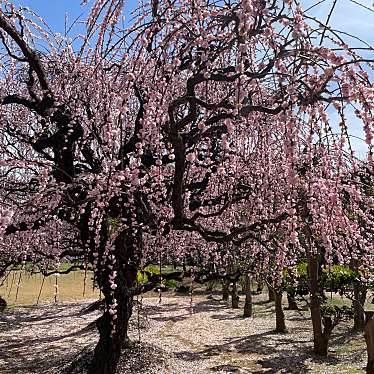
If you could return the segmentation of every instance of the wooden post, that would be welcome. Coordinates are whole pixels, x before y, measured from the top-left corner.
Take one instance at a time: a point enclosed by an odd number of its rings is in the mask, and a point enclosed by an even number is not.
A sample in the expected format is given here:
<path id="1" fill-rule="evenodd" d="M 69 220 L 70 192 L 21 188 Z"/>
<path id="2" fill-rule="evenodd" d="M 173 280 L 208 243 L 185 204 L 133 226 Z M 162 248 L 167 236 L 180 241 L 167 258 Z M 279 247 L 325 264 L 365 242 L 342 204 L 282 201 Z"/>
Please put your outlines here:
<path id="1" fill-rule="evenodd" d="M 55 282 L 54 289 L 55 287 L 54 294 L 54 302 L 57 303 L 58 299 L 58 274 L 56 274 L 55 277 Z"/>
<path id="2" fill-rule="evenodd" d="M 16 292 L 15 301 L 16 303 L 18 299 L 19 290 L 21 282 L 21 278 L 23 269 L 23 264 L 20 270 L 18 281 L 16 288 Z"/>
<path id="3" fill-rule="evenodd" d="M 44 284 L 45 280 L 45 275 L 43 275 L 43 277 L 39 292 L 38 297 L 36 303 L 36 305 L 38 305 L 40 300 L 40 298 Z"/>

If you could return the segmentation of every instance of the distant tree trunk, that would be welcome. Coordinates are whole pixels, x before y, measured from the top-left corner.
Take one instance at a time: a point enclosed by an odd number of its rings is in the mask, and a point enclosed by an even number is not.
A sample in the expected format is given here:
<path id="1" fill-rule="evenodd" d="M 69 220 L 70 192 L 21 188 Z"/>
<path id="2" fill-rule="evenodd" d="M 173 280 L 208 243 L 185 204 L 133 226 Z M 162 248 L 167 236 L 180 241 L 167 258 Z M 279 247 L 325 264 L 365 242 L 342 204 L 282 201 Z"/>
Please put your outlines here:
<path id="1" fill-rule="evenodd" d="M 366 312 L 366 320 L 364 330 L 364 335 L 366 343 L 367 348 L 368 362 L 367 360 L 366 373 L 369 374 L 374 374 L 374 321 L 373 316 L 374 312 Z"/>
<path id="2" fill-rule="evenodd" d="M 285 318 L 282 305 L 282 295 L 283 293 L 281 289 L 276 289 L 278 290 L 274 290 L 275 300 L 275 305 L 276 323 L 276 327 L 275 331 L 279 333 L 285 333 L 286 329 Z"/>
<path id="3" fill-rule="evenodd" d="M 366 299 L 367 292 L 367 288 L 358 281 L 356 283 L 356 281 L 353 283 L 354 293 L 353 307 L 354 311 L 354 324 L 353 329 L 359 331 L 363 331 L 365 324 L 364 306 Z"/>
<path id="4" fill-rule="evenodd" d="M 263 281 L 260 279 L 259 281 L 258 279 L 256 292 L 258 293 L 262 293 L 263 289 Z"/>
<path id="5" fill-rule="evenodd" d="M 224 301 L 228 301 L 229 299 L 229 289 L 228 284 L 226 280 L 223 280 L 222 283 L 222 300 Z"/>
<path id="6" fill-rule="evenodd" d="M 299 310 L 298 306 L 295 299 L 295 293 L 293 292 L 287 292 L 288 310 Z"/>
<path id="7" fill-rule="evenodd" d="M 322 329 L 321 306 L 319 291 L 319 262 L 318 257 L 321 252 L 317 242 L 314 242 L 309 220 L 310 212 L 305 200 L 302 212 L 302 216 L 305 221 L 303 232 L 305 240 L 308 270 L 308 278 L 310 297 L 310 307 L 313 330 L 313 350 L 315 354 L 322 356 L 327 356 L 328 348 L 328 340 L 330 336 L 328 332 L 329 328 L 330 328 L 328 319 L 325 321 L 327 326 L 326 333 L 325 335 Z M 317 248 L 317 253 L 314 252 L 313 243 Z M 332 322 L 331 324 L 331 330 L 332 328 Z"/>
<path id="8" fill-rule="evenodd" d="M 252 299 L 251 284 L 251 280 L 250 275 L 248 272 L 245 276 L 245 299 L 244 312 L 244 316 L 245 318 L 253 316 L 252 315 Z"/>
<path id="9" fill-rule="evenodd" d="M 234 309 L 238 309 L 239 307 L 239 297 L 238 295 L 236 282 L 234 282 L 232 288 L 231 294 L 232 300 L 232 308 Z"/>

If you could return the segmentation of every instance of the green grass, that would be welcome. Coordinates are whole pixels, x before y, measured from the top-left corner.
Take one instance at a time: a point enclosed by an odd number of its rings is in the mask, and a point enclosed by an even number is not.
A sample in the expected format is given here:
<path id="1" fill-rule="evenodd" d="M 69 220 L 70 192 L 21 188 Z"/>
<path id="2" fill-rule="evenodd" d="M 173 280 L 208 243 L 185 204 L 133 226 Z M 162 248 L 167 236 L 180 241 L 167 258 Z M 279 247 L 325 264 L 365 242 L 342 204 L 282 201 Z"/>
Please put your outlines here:
<path id="1" fill-rule="evenodd" d="M 54 301 L 55 292 L 56 276 L 45 277 L 43 284 L 43 275 L 39 273 L 33 274 L 25 271 L 15 270 L 9 275 L 4 283 L 0 288 L 0 295 L 7 301 L 8 305 L 32 305 L 36 303 L 41 290 L 39 303 L 50 302 Z M 88 270 L 86 278 L 86 286 L 84 287 L 84 280 L 85 276 L 84 271 L 78 270 L 65 275 L 57 276 L 57 283 L 58 287 L 57 302 L 76 301 L 87 299 L 94 299 L 99 297 L 99 291 L 93 288 L 93 273 Z M 18 287 L 18 296 L 17 294 Z"/>

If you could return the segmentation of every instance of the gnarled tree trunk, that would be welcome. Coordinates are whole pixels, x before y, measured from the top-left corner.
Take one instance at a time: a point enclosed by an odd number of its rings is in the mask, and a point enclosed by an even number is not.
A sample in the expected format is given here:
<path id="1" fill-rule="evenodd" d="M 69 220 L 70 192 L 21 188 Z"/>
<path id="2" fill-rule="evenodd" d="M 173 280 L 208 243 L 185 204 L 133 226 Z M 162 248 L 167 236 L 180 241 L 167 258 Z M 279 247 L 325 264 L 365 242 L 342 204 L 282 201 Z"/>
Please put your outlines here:
<path id="1" fill-rule="evenodd" d="M 117 239 L 115 246 L 116 261 L 113 265 L 113 269 L 118 273 L 115 280 L 116 288 L 113 289 L 109 279 L 111 272 L 108 267 L 103 268 L 101 273 L 97 274 L 99 284 L 105 299 L 106 308 L 104 313 L 99 319 L 97 325 L 100 336 L 94 351 L 94 356 L 89 370 L 89 374 L 115 374 L 117 365 L 121 354 L 121 348 L 128 345 L 129 341 L 127 333 L 129 320 L 132 314 L 133 300 L 133 293 L 136 285 L 137 269 L 137 265 L 134 256 L 134 249 L 132 241 L 128 239 L 125 242 L 125 235 L 120 235 Z M 112 316 L 109 311 L 109 307 L 115 302 L 117 303 L 115 316 Z M 112 329 L 114 324 L 115 330 Z"/>

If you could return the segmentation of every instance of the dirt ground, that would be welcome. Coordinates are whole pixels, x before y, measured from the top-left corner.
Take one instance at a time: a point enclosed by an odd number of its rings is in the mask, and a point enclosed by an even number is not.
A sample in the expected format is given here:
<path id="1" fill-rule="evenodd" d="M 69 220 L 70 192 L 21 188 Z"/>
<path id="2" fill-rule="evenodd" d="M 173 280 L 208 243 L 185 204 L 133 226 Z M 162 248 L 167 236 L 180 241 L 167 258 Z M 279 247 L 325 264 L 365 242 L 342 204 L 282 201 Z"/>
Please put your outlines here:
<path id="1" fill-rule="evenodd" d="M 365 344 L 362 334 L 350 333 L 350 324 L 342 324 L 337 327 L 332 337 L 329 357 L 322 359 L 311 354 L 311 325 L 307 311 L 286 311 L 288 334 L 277 334 L 273 332 L 275 322 L 272 303 L 267 303 L 264 296 L 255 296 L 254 317 L 247 319 L 242 318 L 242 309 L 234 310 L 220 300 L 220 296 L 200 294 L 193 297 L 192 309 L 189 296 L 164 295 L 160 305 L 158 297 L 151 296 L 144 299 L 139 310 L 135 309 L 132 320 L 130 336 L 134 344 L 132 349 L 124 350 L 119 367 L 119 373 L 167 374 L 238 373 L 332 373 L 363 373 L 366 359 Z M 0 374 L 35 374 L 58 373 L 65 364 L 74 360 L 84 349 L 93 347 L 97 339 L 96 330 L 85 327 L 99 316 L 98 312 L 83 315 L 79 312 L 90 303 L 86 301 L 77 303 L 53 304 L 46 304 L 35 307 L 10 308 L 0 315 Z"/>

